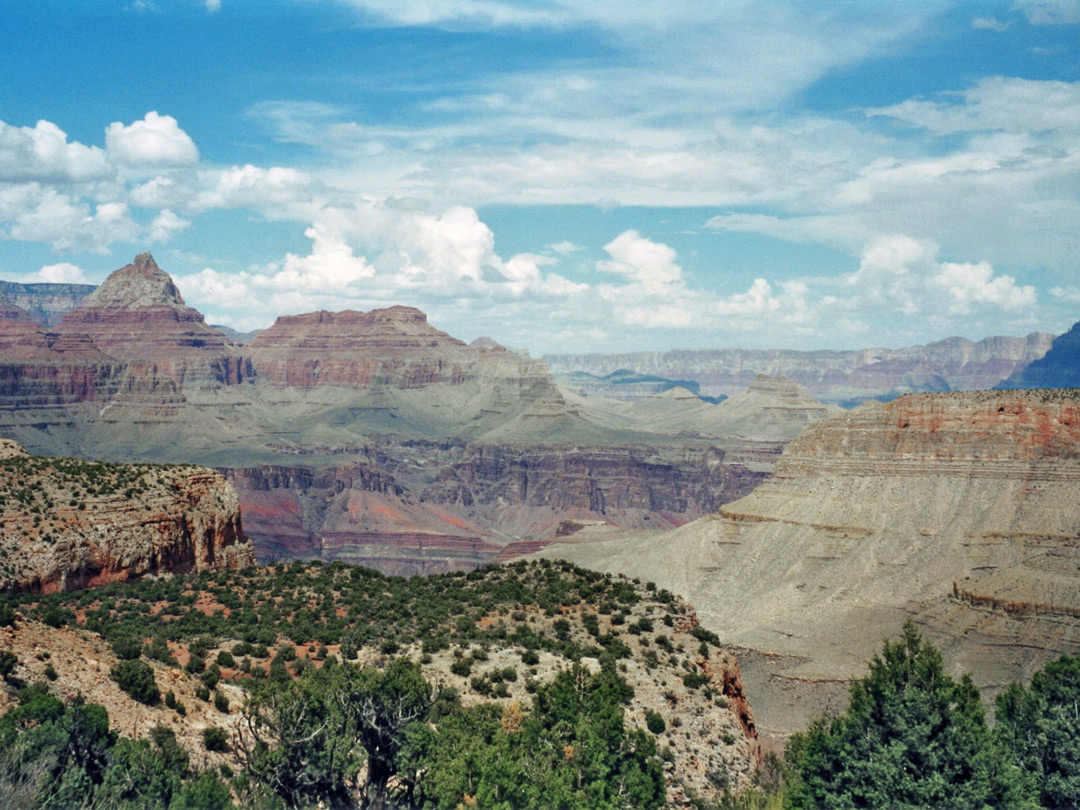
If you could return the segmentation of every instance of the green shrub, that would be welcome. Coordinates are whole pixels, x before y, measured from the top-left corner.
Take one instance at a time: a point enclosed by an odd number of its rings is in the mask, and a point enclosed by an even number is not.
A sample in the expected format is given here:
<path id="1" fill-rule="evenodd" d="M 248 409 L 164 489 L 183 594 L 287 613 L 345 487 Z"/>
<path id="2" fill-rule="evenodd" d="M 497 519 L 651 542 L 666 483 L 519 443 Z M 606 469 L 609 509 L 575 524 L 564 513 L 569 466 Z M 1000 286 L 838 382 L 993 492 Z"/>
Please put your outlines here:
<path id="1" fill-rule="evenodd" d="M 144 648 L 144 653 L 147 657 L 171 667 L 177 667 L 179 663 L 169 648 L 165 639 L 160 636 L 155 636 L 152 642 Z"/>
<path id="2" fill-rule="evenodd" d="M 209 635 L 203 634 L 192 641 L 189 648 L 192 655 L 202 658 L 213 648 L 217 645 L 216 639 Z"/>
<path id="3" fill-rule="evenodd" d="M 646 728 L 652 733 L 658 735 L 662 733 L 666 730 L 666 723 L 663 717 L 658 712 L 652 711 L 646 711 Z"/>
<path id="4" fill-rule="evenodd" d="M 216 661 L 219 666 L 222 667 L 235 668 L 236 664 L 234 657 L 230 652 L 222 650 L 218 653 Z"/>
<path id="5" fill-rule="evenodd" d="M 211 690 L 215 689 L 221 678 L 221 673 L 218 665 L 215 663 L 210 665 L 202 675 L 201 680 L 206 687 Z"/>
<path id="6" fill-rule="evenodd" d="M 707 677 L 701 673 L 695 671 L 686 673 L 682 679 L 685 686 L 691 689 L 696 689 L 706 684 L 708 681 Z"/>
<path id="7" fill-rule="evenodd" d="M 205 664 L 204 659 L 193 651 L 191 651 L 189 659 L 184 668 L 185 672 L 190 675 L 197 675 L 203 672 L 205 668 Z"/>
<path id="8" fill-rule="evenodd" d="M 6 680 L 9 678 L 18 662 L 17 656 L 12 652 L 8 650 L 0 650 L 0 676 Z"/>
<path id="9" fill-rule="evenodd" d="M 209 726 L 202 731 L 203 741 L 205 750 L 213 752 L 223 752 L 228 750 L 228 739 L 226 729 L 215 726 Z"/>
<path id="10" fill-rule="evenodd" d="M 228 713 L 230 709 L 230 705 L 226 696 L 220 691 L 214 691 L 213 701 L 214 705 L 217 710 L 223 713 Z"/>
<path id="11" fill-rule="evenodd" d="M 120 661 L 110 672 L 111 678 L 118 684 L 120 688 L 137 701 L 151 706 L 159 700 L 159 691 L 151 667 L 139 658 Z"/>
<path id="12" fill-rule="evenodd" d="M 141 656 L 143 649 L 143 645 L 140 640 L 132 636 L 122 636 L 113 640 L 112 645 L 112 650 L 117 657 L 122 660 L 134 660 Z"/>

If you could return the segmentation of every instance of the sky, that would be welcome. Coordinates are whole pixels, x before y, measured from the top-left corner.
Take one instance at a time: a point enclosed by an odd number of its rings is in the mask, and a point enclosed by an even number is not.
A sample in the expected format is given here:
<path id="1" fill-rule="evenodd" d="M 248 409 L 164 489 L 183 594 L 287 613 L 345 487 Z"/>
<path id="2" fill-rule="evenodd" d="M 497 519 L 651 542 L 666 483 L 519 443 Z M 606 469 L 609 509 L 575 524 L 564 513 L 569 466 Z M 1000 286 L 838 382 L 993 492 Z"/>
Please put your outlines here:
<path id="1" fill-rule="evenodd" d="M 721 347 L 820 349 L 909 346 L 940 339 L 1066 331 L 1080 316 L 1080 0 L 969 2 L 890 0 L 587 0 L 0 0 L 0 279 L 95 283 L 148 249 L 207 321 L 244 331 L 268 327 L 279 314 L 406 305 L 422 308 L 434 325 L 465 341 L 484 335 L 535 354 Z"/>

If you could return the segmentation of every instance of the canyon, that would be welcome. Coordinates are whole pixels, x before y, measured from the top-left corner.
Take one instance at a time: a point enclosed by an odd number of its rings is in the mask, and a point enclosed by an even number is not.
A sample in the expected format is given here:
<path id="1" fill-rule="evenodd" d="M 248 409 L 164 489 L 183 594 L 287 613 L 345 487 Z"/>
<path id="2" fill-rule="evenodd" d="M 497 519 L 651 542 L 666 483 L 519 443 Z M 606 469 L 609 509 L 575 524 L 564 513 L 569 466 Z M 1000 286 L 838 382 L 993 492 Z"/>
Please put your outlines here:
<path id="1" fill-rule="evenodd" d="M 0 304 L 0 433 L 33 452 L 123 462 L 183 462 L 217 468 L 234 483 L 261 561 L 310 557 L 367 564 L 398 575 L 470 568 L 540 546 L 585 524 L 635 529 L 679 526 L 743 495 L 767 477 L 784 444 L 805 424 L 830 412 L 786 382 L 756 381 L 743 404 L 705 402 L 681 388 L 631 403 L 575 395 L 556 386 L 545 363 L 484 339 L 469 345 L 433 327 L 417 308 L 398 306 L 366 312 L 318 312 L 284 316 L 248 342 L 240 343 L 207 324 L 147 252 L 116 272 L 50 325 L 39 323 L 9 298 Z"/>
<path id="2" fill-rule="evenodd" d="M 912 618 L 944 652 L 952 672 L 972 671 L 977 684 L 991 693 L 1030 675 L 1054 656 L 1075 651 L 1080 640 L 1080 568 L 1077 564 L 1080 524 L 1076 495 L 1080 486 L 1080 396 L 1075 389 L 905 395 L 887 404 L 872 402 L 808 426 L 784 451 L 771 478 L 745 497 L 673 531 L 626 533 L 593 538 L 596 542 L 552 545 L 538 553 L 602 570 L 653 579 L 695 603 L 702 620 L 738 653 L 764 739 L 774 747 L 817 715 L 844 707 L 848 681 L 861 675 L 883 638 L 896 634 Z"/>

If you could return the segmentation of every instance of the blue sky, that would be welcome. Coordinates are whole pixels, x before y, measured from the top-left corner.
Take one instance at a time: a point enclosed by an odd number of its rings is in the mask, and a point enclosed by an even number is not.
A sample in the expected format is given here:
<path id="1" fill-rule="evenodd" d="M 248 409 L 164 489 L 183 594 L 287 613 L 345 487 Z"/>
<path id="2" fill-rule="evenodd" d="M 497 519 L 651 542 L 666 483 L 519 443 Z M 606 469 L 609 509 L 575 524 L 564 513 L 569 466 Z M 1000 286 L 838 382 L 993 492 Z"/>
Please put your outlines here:
<path id="1" fill-rule="evenodd" d="M 948 337 L 1066 330 L 1080 314 L 1080 0 L 864 2 L 533 0 L 0 0 L 0 278 L 96 283 L 147 248 L 209 321 L 246 329 L 266 327 L 280 313 L 407 304 L 426 310 L 432 323 L 466 340 L 485 334 L 534 353 L 701 347 L 845 348 L 908 345 Z"/>

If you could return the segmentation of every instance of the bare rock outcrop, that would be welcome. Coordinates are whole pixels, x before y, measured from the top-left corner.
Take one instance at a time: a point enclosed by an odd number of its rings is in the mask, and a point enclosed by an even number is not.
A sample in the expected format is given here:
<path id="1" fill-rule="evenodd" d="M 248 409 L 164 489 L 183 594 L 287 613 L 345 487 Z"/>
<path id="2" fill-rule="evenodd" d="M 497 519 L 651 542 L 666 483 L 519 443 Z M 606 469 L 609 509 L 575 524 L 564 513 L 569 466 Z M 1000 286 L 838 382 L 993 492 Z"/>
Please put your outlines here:
<path id="1" fill-rule="evenodd" d="M 848 680 L 861 674 L 870 655 L 909 618 L 915 617 L 944 648 L 954 669 L 971 669 L 980 685 L 993 689 L 1024 676 L 1052 656 L 1080 648 L 1080 566 L 1076 565 L 1080 531 L 1080 391 L 1062 390 L 909 395 L 888 404 L 867 403 L 851 412 L 811 425 L 784 451 L 772 479 L 712 515 L 669 533 L 587 545 L 554 546 L 540 553 L 630 575 L 648 576 L 694 601 L 705 625 L 737 648 L 761 724 L 774 739 L 802 727 L 814 715 L 843 704 Z"/>
<path id="2" fill-rule="evenodd" d="M 253 547 L 243 534 L 235 491 L 220 474 L 198 467 L 102 464 L 69 459 L 27 456 L 14 442 L 5 441 L 0 450 L 0 589 L 50 592 L 76 589 L 153 574 L 235 568 L 254 564 Z"/>

